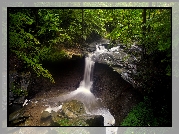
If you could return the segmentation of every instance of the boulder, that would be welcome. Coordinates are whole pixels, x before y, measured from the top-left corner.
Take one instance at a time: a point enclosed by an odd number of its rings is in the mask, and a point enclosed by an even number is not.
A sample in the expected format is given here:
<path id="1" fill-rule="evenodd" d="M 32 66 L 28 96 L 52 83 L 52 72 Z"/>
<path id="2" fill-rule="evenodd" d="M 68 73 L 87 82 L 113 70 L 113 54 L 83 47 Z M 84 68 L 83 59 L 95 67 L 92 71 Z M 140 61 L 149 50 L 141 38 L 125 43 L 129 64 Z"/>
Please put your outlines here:
<path id="1" fill-rule="evenodd" d="M 41 119 L 42 122 L 40 123 L 47 122 L 51 122 L 50 125 L 51 126 L 104 126 L 104 117 L 100 115 L 90 115 L 86 113 L 84 105 L 82 102 L 75 100 L 69 100 L 71 101 L 64 102 L 62 105 L 62 109 L 56 112 L 52 110 L 51 113 L 50 113 L 46 111 L 42 112 Z"/>
<path id="2" fill-rule="evenodd" d="M 83 103 L 76 100 L 72 100 L 68 102 L 67 102 L 62 105 L 62 112 L 69 118 L 75 118 L 82 115 L 86 114 L 85 109 Z"/>
<path id="3" fill-rule="evenodd" d="M 30 117 L 30 113 L 29 115 L 27 111 L 26 113 L 24 108 L 21 109 L 14 112 L 9 115 L 9 125 L 11 126 L 15 126 L 26 121 L 26 119 Z"/>
<path id="4" fill-rule="evenodd" d="M 47 111 L 43 111 L 41 115 L 41 120 L 46 120 L 51 117 L 51 114 Z"/>
<path id="5" fill-rule="evenodd" d="M 88 126 L 104 126 L 104 117 L 101 115 L 89 115 L 91 116 L 86 116 L 85 119 L 86 119 L 86 123 L 90 125 Z"/>

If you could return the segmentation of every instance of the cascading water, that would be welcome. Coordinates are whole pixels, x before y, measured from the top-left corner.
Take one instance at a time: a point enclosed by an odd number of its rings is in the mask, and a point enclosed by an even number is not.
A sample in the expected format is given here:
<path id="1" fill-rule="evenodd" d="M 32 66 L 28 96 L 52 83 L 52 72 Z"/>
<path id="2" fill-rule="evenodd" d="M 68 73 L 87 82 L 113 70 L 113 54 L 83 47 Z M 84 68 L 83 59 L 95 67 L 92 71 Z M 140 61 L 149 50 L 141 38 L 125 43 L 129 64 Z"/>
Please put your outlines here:
<path id="1" fill-rule="evenodd" d="M 76 90 L 64 95 L 62 95 L 56 98 L 52 99 L 52 101 L 59 102 L 57 101 L 63 102 L 73 100 L 81 101 L 84 105 L 86 110 L 86 112 L 91 114 L 95 111 L 102 107 L 100 100 L 94 96 L 92 92 L 91 93 L 93 81 L 92 80 L 94 64 L 96 62 L 92 61 L 92 54 L 89 54 L 85 59 L 85 63 L 84 76 L 83 80 L 80 83 L 79 88 L 76 89 Z"/>
<path id="2" fill-rule="evenodd" d="M 80 82 L 80 86 L 76 90 L 71 92 L 68 94 L 62 95 L 59 97 L 54 99 L 54 101 L 59 102 L 59 101 L 61 102 L 73 100 L 77 100 L 82 102 L 84 104 L 86 111 L 87 114 L 98 115 L 102 115 L 104 118 L 104 126 L 109 126 L 114 125 L 115 121 L 114 117 L 110 114 L 109 110 L 103 107 L 101 100 L 95 97 L 91 91 L 92 91 L 92 86 L 93 82 L 92 77 L 93 79 L 93 71 L 95 62 L 92 60 L 93 58 L 98 56 L 98 54 L 103 52 L 105 50 L 100 45 L 99 49 L 97 44 L 95 53 L 91 54 L 87 54 L 89 55 L 85 58 L 85 63 L 84 76 L 83 80 Z"/>
<path id="3" fill-rule="evenodd" d="M 99 99 L 98 99 L 93 95 L 91 91 L 92 91 L 92 86 L 93 82 L 92 77 L 93 79 L 93 71 L 95 62 L 93 61 L 92 60 L 92 55 L 90 54 L 89 53 L 88 57 L 85 58 L 85 64 L 84 75 L 83 79 L 80 83 L 79 89 L 78 87 L 77 90 L 74 91 L 69 94 L 71 95 L 70 99 L 75 99 L 84 103 L 86 110 L 89 113 L 91 113 L 95 111 L 101 107 L 101 103 L 100 103 Z"/>
<path id="4" fill-rule="evenodd" d="M 85 68 L 83 81 L 81 81 L 80 87 L 84 87 L 84 90 L 88 90 L 89 92 L 91 89 L 91 87 L 93 83 L 92 79 L 93 73 L 94 64 L 95 62 L 91 60 L 91 56 L 89 56 L 85 58 Z"/>

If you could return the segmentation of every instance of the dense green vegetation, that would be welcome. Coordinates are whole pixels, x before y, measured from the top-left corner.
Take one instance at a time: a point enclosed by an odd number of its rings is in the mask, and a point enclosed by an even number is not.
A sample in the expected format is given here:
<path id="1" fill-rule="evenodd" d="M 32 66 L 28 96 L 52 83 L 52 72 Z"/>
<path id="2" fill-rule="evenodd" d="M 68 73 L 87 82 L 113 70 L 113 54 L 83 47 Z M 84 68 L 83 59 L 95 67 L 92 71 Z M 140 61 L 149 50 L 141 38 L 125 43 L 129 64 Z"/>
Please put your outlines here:
<path id="1" fill-rule="evenodd" d="M 154 54 L 158 52 L 165 52 L 167 56 L 160 60 L 162 62 L 171 62 L 171 9 L 44 9 L 34 8 L 30 9 L 24 8 L 10 8 L 9 11 L 9 47 L 10 51 L 15 53 L 21 59 L 34 69 L 39 76 L 41 74 L 45 77 L 49 77 L 53 82 L 53 79 L 48 70 L 44 69 L 41 64 L 42 60 L 48 59 L 53 60 L 53 58 L 59 57 L 59 59 L 65 57 L 65 53 L 61 50 L 59 50 L 59 54 L 54 53 L 54 49 L 72 46 L 75 47 L 81 45 L 84 41 L 90 37 L 90 34 L 95 33 L 99 34 L 102 37 L 107 38 L 114 42 L 118 40 L 125 45 L 129 47 L 135 42 L 143 47 L 143 51 L 144 57 Z M 171 76 L 171 66 L 169 63 L 166 68 L 166 74 Z"/>
<path id="2" fill-rule="evenodd" d="M 119 42 L 128 47 L 129 47 L 135 43 L 142 47 L 142 59 L 138 66 L 138 75 L 134 76 L 137 81 L 141 81 L 144 94 L 150 97 L 151 107 L 153 107 L 155 103 L 157 103 L 155 111 L 162 111 L 157 108 L 164 99 L 166 101 L 162 105 L 167 108 L 160 107 L 165 110 L 167 109 L 171 98 L 167 99 L 167 94 L 171 92 L 171 55 L 172 51 L 171 40 L 171 9 L 145 9 L 106 9 L 102 8 L 98 9 L 74 9 L 58 8 L 54 9 L 48 8 L 8 8 L 8 31 L 9 37 L 8 41 L 9 45 L 9 52 L 15 54 L 17 58 L 23 62 L 26 68 L 31 68 L 38 76 L 42 75 L 42 76 L 50 79 L 53 84 L 55 82 L 50 72 L 43 67 L 43 61 L 59 61 L 65 59 L 70 58 L 68 51 L 66 49 L 71 48 L 80 50 L 86 41 L 91 41 L 92 35 L 94 34 L 104 38 L 110 39 L 111 43 L 111 46 L 115 46 Z M 140 103 L 129 115 L 122 125 L 127 126 L 142 126 L 147 124 L 157 126 L 158 120 L 152 115 L 149 107 L 144 103 Z M 159 98 L 162 101 L 155 102 L 157 94 L 162 92 Z M 135 117 L 144 118 L 146 122 L 141 122 Z M 159 120 L 159 125 L 163 124 Z M 159 115 L 161 113 L 157 113 L 155 116 Z M 143 117 L 144 114 L 148 117 Z"/>
<path id="3" fill-rule="evenodd" d="M 168 118 L 164 118 L 167 114 L 165 110 L 167 110 L 163 108 L 161 112 L 162 114 L 158 116 L 155 116 L 154 112 L 154 108 L 152 107 L 151 100 L 148 99 L 150 98 L 145 97 L 144 100 L 144 102 L 140 102 L 136 107 L 134 107 L 128 115 L 128 117 L 124 119 L 124 120 L 121 124 L 121 126 L 143 126 L 147 127 L 154 126 L 162 126 L 162 124 L 166 124 L 168 123 L 169 125 L 171 120 Z"/>

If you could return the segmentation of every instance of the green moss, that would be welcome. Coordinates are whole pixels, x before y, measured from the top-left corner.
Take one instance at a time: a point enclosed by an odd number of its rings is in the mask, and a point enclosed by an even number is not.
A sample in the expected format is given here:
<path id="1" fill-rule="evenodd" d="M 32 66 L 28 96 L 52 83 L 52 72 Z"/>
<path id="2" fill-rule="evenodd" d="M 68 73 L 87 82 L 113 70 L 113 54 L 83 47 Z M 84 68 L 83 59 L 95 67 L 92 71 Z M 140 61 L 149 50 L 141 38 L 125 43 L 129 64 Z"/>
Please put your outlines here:
<path id="1" fill-rule="evenodd" d="M 56 122 L 52 122 L 54 123 L 50 125 L 54 126 L 89 126 L 85 121 L 84 119 L 79 118 L 69 119 L 65 117 L 63 118 L 62 118 L 58 120 Z"/>

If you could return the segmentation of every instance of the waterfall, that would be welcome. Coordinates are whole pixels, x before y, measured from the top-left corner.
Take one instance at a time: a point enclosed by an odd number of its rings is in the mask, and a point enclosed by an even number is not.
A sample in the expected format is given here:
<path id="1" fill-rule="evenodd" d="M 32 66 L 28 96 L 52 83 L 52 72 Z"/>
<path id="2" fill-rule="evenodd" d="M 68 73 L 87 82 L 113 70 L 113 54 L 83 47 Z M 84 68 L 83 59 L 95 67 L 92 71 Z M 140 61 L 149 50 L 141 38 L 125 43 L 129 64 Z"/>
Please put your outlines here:
<path id="1" fill-rule="evenodd" d="M 80 84 L 80 87 L 82 87 L 87 90 L 90 91 L 92 88 L 91 87 L 93 83 L 92 79 L 93 75 L 94 63 L 96 62 L 92 61 L 91 56 L 89 56 L 85 58 L 85 64 L 84 75 L 83 79 Z"/>
<path id="2" fill-rule="evenodd" d="M 96 115 L 102 115 L 104 118 L 104 126 L 110 126 L 114 124 L 115 124 L 115 120 L 113 116 L 111 114 L 108 109 L 104 108 L 102 103 L 100 99 L 95 97 L 91 91 L 92 91 L 93 79 L 93 72 L 95 63 L 93 59 L 97 58 L 99 54 L 100 54 L 107 51 L 103 46 L 100 46 L 96 45 L 97 50 L 93 53 L 88 54 L 88 55 L 85 59 L 85 64 L 83 80 L 80 83 L 79 87 L 75 90 L 67 94 L 61 95 L 59 97 L 51 99 L 55 102 L 61 102 L 73 100 L 81 101 L 83 103 L 87 114 Z"/>
<path id="3" fill-rule="evenodd" d="M 84 77 L 80 84 L 79 89 L 78 87 L 76 91 L 72 92 L 73 94 L 73 99 L 75 95 L 75 99 L 80 101 L 83 102 L 86 108 L 86 112 L 89 114 L 96 115 L 102 115 L 104 118 L 104 126 L 110 126 L 116 123 L 114 118 L 109 111 L 109 110 L 103 107 L 100 100 L 99 100 L 93 95 L 91 91 L 92 89 L 93 79 L 92 81 L 93 75 L 93 71 L 95 62 L 92 59 L 93 56 L 97 56 L 99 53 L 103 53 L 105 51 L 103 47 L 103 46 L 98 48 L 98 46 L 95 47 L 99 49 L 96 49 L 95 53 L 87 55 L 89 56 L 85 58 L 85 62 Z"/>

